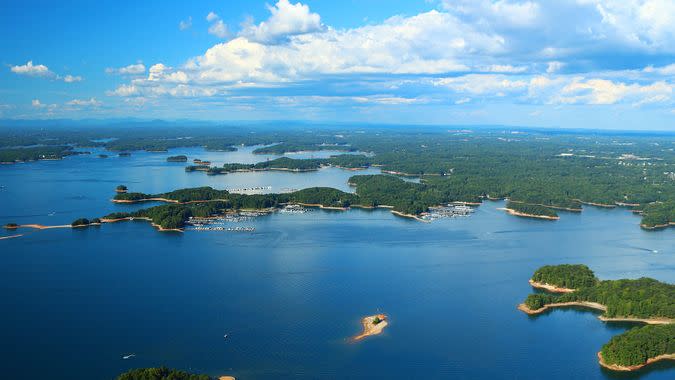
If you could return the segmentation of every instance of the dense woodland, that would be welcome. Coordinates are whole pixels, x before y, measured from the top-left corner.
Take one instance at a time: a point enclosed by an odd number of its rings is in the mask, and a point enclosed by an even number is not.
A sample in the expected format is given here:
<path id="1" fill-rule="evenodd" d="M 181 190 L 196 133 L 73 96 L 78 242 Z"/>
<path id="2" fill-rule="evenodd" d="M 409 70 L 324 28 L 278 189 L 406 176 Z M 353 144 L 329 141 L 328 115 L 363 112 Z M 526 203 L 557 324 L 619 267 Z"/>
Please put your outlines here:
<path id="1" fill-rule="evenodd" d="M 258 164 L 263 171 L 265 166 L 291 169 L 312 168 L 326 164 L 351 168 L 377 165 L 384 170 L 401 174 L 421 176 L 424 187 L 407 193 L 415 196 L 395 196 L 404 212 L 415 212 L 431 205 L 430 200 L 478 202 L 487 198 L 504 198 L 527 204 L 579 210 L 584 203 L 635 208 L 643 213 L 643 227 L 665 226 L 675 219 L 673 212 L 675 201 L 675 140 L 672 135 L 624 134 L 615 133 L 546 131 L 540 130 L 513 131 L 502 128 L 454 131 L 436 127 L 397 128 L 393 127 L 372 127 L 361 129 L 354 127 L 270 126 L 244 127 L 189 126 L 156 122 L 89 128 L 14 128 L 0 131 L 0 155 L 9 154 L 9 160 L 14 160 L 16 147 L 37 146 L 32 158 L 39 158 L 41 149 L 49 149 L 47 156 L 54 154 L 53 149 L 70 145 L 81 147 L 96 146 L 118 151 L 147 150 L 163 150 L 183 147 L 202 146 L 208 149 L 232 150 L 241 145 L 267 145 L 257 149 L 256 153 L 279 154 L 291 151 L 336 150 L 368 152 L 373 156 L 343 155 L 323 160 L 272 160 Z M 238 164 L 211 170 L 211 174 L 240 169 L 250 169 L 249 165 Z M 552 212 L 543 208 L 538 211 L 545 215 Z"/>
<path id="2" fill-rule="evenodd" d="M 665 354 L 675 354 L 675 324 L 667 324 L 665 325 L 650 325 L 634 328 L 622 334 L 613 337 L 608 343 L 603 346 L 601 351 L 604 362 L 608 364 L 613 364 L 625 366 L 632 366 L 644 364 L 649 358 L 653 358 Z"/>
<path id="3" fill-rule="evenodd" d="M 554 217 L 558 217 L 557 212 L 552 208 L 539 205 L 535 204 L 530 204 L 518 202 L 510 201 L 506 203 L 506 208 L 517 212 L 529 215 L 538 216 Z"/>
<path id="4" fill-rule="evenodd" d="M 675 319 L 675 285 L 667 284 L 647 277 L 634 280 L 625 279 L 619 280 L 610 280 L 600 281 L 594 286 L 578 288 L 575 292 L 562 294 L 536 293 L 528 296 L 525 303 L 530 309 L 538 309 L 547 304 L 563 302 L 574 302 L 581 301 L 596 302 L 607 306 L 607 311 L 603 314 L 607 317 L 662 318 Z"/>
<path id="5" fill-rule="evenodd" d="M 641 223 L 641 227 L 650 229 L 667 227 L 668 225 L 675 224 L 675 199 L 670 201 L 654 203 L 646 205 L 641 211 L 643 216 Z"/>
<path id="6" fill-rule="evenodd" d="M 187 162 L 188 159 L 187 156 L 183 155 L 177 155 L 175 156 L 171 156 L 166 158 L 167 162 Z"/>
<path id="7" fill-rule="evenodd" d="M 214 380 L 216 379 L 206 375 L 197 375 L 174 369 L 171 369 L 164 367 L 158 368 L 148 368 L 134 369 L 118 376 L 116 380 Z"/>
<path id="8" fill-rule="evenodd" d="M 525 302 L 526 306 L 534 311 L 548 304 L 561 302 L 584 301 L 600 303 L 607 307 L 605 317 L 662 318 L 675 319 L 675 285 L 660 282 L 650 278 L 610 280 L 601 281 L 597 279 L 591 269 L 584 265 L 565 265 L 545 266 L 540 268 L 533 274 L 532 279 L 538 282 L 576 289 L 573 293 L 555 294 L 546 292 L 530 294 Z M 675 323 L 661 325 L 650 325 L 634 328 L 613 338 L 602 347 L 602 355 L 605 363 L 629 366 L 644 364 L 649 359 L 659 355 L 675 353 Z"/>
<path id="9" fill-rule="evenodd" d="M 77 154 L 71 147 L 65 146 L 46 146 L 42 147 L 24 147 L 18 148 L 0 149 L 0 162 L 6 163 L 19 162 L 32 161 L 50 159 L 61 159 L 67 156 Z"/>
<path id="10" fill-rule="evenodd" d="M 533 274 L 532 279 L 535 282 L 547 284 L 570 289 L 576 289 L 595 286 L 599 281 L 591 269 L 584 265 L 563 264 L 561 265 L 549 265 L 541 267 Z"/>

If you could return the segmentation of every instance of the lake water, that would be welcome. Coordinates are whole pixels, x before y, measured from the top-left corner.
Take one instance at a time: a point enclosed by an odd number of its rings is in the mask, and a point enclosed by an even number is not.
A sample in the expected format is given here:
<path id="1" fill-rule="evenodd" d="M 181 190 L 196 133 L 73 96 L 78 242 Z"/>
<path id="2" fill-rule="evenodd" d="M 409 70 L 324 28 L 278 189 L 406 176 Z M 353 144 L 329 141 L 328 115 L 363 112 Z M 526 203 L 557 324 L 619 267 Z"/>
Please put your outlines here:
<path id="1" fill-rule="evenodd" d="M 675 364 L 661 363 L 634 374 L 614 374 L 599 368 L 595 355 L 604 342 L 632 325 L 600 322 L 592 312 L 568 309 L 530 318 L 515 308 L 531 291 L 527 281 L 534 270 L 545 264 L 578 263 L 588 264 L 603 279 L 649 277 L 673 283 L 675 279 L 675 229 L 647 233 L 638 227 L 639 218 L 624 210 L 586 207 L 582 214 L 562 213 L 560 221 L 552 222 L 516 218 L 497 210 L 503 202 L 487 202 L 469 217 L 423 223 L 396 217 L 386 210 L 314 211 L 303 214 L 274 214 L 241 224 L 256 227 L 255 233 L 210 232 L 160 233 L 144 222 L 117 223 L 87 229 L 23 230 L 25 236 L 0 241 L 0 358 L 0 371 L 6 379 L 110 379 L 131 368 L 163 365 L 214 375 L 235 375 L 238 379 L 335 378 L 607 379 L 612 378 L 673 379 Z M 0 168 L 0 222 L 66 224 L 78 217 L 94 217 L 148 205 L 115 205 L 110 202 L 115 185 L 126 184 L 131 190 L 151 193 L 202 185 L 224 188 L 270 186 L 274 189 L 330 186 L 348 190 L 347 177 L 362 173 L 330 168 L 310 173 L 245 173 L 216 176 L 183 172 L 183 164 L 164 162 L 168 155 L 182 154 L 216 162 L 257 162 L 268 157 L 254 156 L 247 150 L 223 153 L 194 149 L 177 149 L 167 153 L 135 153 L 129 158 L 98 159 L 94 154 Z M 359 318 L 380 311 L 390 315 L 390 324 L 383 334 L 352 345 L 347 339 L 360 331 Z M 137 356 L 123 361 L 122 355 L 133 353 Z"/>

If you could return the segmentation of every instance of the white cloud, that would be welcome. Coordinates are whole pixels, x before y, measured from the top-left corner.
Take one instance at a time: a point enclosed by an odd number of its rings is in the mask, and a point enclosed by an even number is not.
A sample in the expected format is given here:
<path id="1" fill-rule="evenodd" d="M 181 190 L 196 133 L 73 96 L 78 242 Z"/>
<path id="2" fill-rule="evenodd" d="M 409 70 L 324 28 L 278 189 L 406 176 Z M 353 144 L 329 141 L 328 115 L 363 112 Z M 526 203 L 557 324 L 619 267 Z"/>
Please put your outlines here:
<path id="1" fill-rule="evenodd" d="M 511 79 L 507 76 L 503 75 L 489 74 L 470 74 L 462 76 L 436 79 L 432 81 L 433 85 L 446 87 L 456 92 L 461 93 L 479 94 L 488 95 L 502 96 L 507 92 L 518 91 L 526 89 L 528 84 L 525 80 L 515 79 Z"/>
<path id="2" fill-rule="evenodd" d="M 228 37 L 229 33 L 227 26 L 217 14 L 213 12 L 211 12 L 207 15 L 206 20 L 211 23 L 208 29 L 208 33 L 222 39 Z"/>
<path id="3" fill-rule="evenodd" d="M 630 101 L 634 105 L 639 106 L 643 104 L 665 102 L 671 99 L 673 90 L 673 86 L 663 81 L 656 82 L 649 84 L 643 85 L 636 83 L 629 84 L 603 79 L 592 79 L 586 80 L 576 78 L 573 82 L 562 88 L 558 102 L 573 104 L 577 103 L 592 104 L 599 104 L 604 105 L 617 103 L 621 101 Z"/>
<path id="4" fill-rule="evenodd" d="M 675 64 L 670 64 L 670 65 L 659 67 L 649 66 L 644 69 L 643 72 L 648 73 L 654 73 L 660 75 L 665 75 L 670 76 L 675 75 Z"/>
<path id="5" fill-rule="evenodd" d="M 47 66 L 40 64 L 34 65 L 32 61 L 28 61 L 25 65 L 21 65 L 11 66 L 10 70 L 14 73 L 21 75 L 35 76 L 39 77 L 43 77 L 54 76 L 53 72 L 51 72 Z"/>
<path id="6" fill-rule="evenodd" d="M 206 17 L 206 20 L 209 22 L 211 22 L 215 20 L 219 19 L 219 17 L 215 12 L 211 11 Z"/>
<path id="7" fill-rule="evenodd" d="M 192 26 L 192 17 L 190 16 L 185 20 L 181 20 L 179 23 L 179 30 L 184 31 L 190 29 Z"/>
<path id="8" fill-rule="evenodd" d="M 87 99 L 74 99 L 70 101 L 69 100 L 66 104 L 70 106 L 83 107 L 98 107 L 103 103 L 99 101 L 92 97 L 93 98 Z"/>
<path id="9" fill-rule="evenodd" d="M 592 5 L 601 18 L 601 23 L 598 27 L 599 30 L 612 33 L 625 42 L 632 46 L 653 49 L 666 49 L 672 52 L 675 47 L 675 3 L 671 0 L 577 0 L 581 4 Z"/>
<path id="10" fill-rule="evenodd" d="M 279 0 L 275 6 L 268 6 L 271 16 L 266 20 L 257 25 L 250 24 L 245 25 L 240 35 L 252 41 L 264 43 L 271 43 L 278 42 L 290 36 L 318 32 L 324 29 L 319 14 L 310 12 L 309 6 L 300 3 L 292 4 L 287 0 Z"/>
<path id="11" fill-rule="evenodd" d="M 524 66 L 503 65 L 497 64 L 493 64 L 481 70 L 486 72 L 501 73 L 522 73 L 528 70 L 528 68 Z"/>
<path id="12" fill-rule="evenodd" d="M 143 63 L 140 62 L 136 64 L 132 64 L 124 67 L 116 68 L 107 68 L 105 72 L 109 74 L 132 75 L 137 75 L 145 73 L 146 68 Z"/>
<path id="13" fill-rule="evenodd" d="M 458 99 L 454 102 L 456 105 L 460 105 L 463 104 L 468 103 L 472 100 L 470 99 L 472 98 L 466 97 Z"/>
<path id="14" fill-rule="evenodd" d="M 57 106 L 56 104 L 44 104 L 38 99 L 33 99 L 31 102 L 32 107 L 38 110 L 40 110 L 40 112 L 45 112 L 49 115 L 50 115 L 56 110 Z"/>
<path id="15" fill-rule="evenodd" d="M 70 83 L 79 82 L 83 80 L 84 79 L 80 76 L 74 76 L 69 74 L 62 78 L 65 83 Z"/>
<path id="16" fill-rule="evenodd" d="M 546 72 L 550 74 L 558 72 L 565 66 L 565 63 L 558 61 L 551 61 L 547 63 L 547 67 Z"/>

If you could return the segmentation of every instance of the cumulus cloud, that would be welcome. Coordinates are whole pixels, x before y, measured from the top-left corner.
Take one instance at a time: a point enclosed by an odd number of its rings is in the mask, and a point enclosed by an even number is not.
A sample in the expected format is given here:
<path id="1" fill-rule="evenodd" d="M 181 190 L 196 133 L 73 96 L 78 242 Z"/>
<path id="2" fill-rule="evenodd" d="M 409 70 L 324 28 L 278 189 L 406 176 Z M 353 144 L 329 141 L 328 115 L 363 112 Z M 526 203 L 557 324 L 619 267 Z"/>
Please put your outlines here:
<path id="1" fill-rule="evenodd" d="M 144 74 L 146 69 L 145 65 L 139 62 L 139 63 L 126 66 L 118 68 L 107 68 L 106 73 L 110 74 L 131 75 L 135 75 Z"/>
<path id="2" fill-rule="evenodd" d="M 49 69 L 46 65 L 38 64 L 33 64 L 33 61 L 28 61 L 25 65 L 20 65 L 10 66 L 10 71 L 18 75 L 45 78 L 62 81 L 66 83 L 70 83 L 79 82 L 84 79 L 80 76 L 69 75 L 63 76 L 58 75 Z"/>
<path id="3" fill-rule="evenodd" d="M 274 43 L 279 42 L 291 36 L 317 32 L 323 30 L 321 19 L 319 14 L 310 12 L 309 6 L 299 3 L 293 4 L 286 0 L 280 0 L 273 6 L 268 6 L 271 16 L 266 20 L 257 25 L 251 23 L 245 26 L 239 34 L 251 41 L 255 41 L 263 43 Z"/>
<path id="4" fill-rule="evenodd" d="M 80 76 L 67 75 L 62 78 L 65 83 L 70 83 L 79 82 L 83 80 L 84 79 Z"/>
<path id="5" fill-rule="evenodd" d="M 215 12 L 211 12 L 207 15 L 206 20 L 211 23 L 208 29 L 208 33 L 222 39 L 228 37 L 229 33 L 227 26 L 219 16 Z"/>
<path id="6" fill-rule="evenodd" d="M 54 76 L 54 74 L 47 66 L 40 64 L 34 65 L 32 61 L 28 61 L 25 65 L 18 65 L 10 67 L 11 72 L 21 75 L 33 76 L 40 77 L 47 77 Z"/>
<path id="7" fill-rule="evenodd" d="M 502 102 L 543 105 L 574 104 L 631 104 L 635 106 L 660 103 L 672 109 L 672 79 L 666 76 L 675 74 L 675 64 L 657 67 L 644 64 L 630 70 L 614 71 L 604 68 L 603 52 L 625 49 L 653 58 L 653 46 L 669 47 L 668 33 L 636 33 L 637 40 L 628 39 L 628 27 L 621 29 L 610 19 L 624 10 L 613 1 L 565 0 L 557 2 L 510 0 L 443 1 L 441 8 L 411 16 L 394 16 L 381 22 L 352 28 L 338 29 L 322 24 L 321 17 L 304 4 L 281 0 L 269 8 L 270 16 L 260 23 L 247 22 L 233 39 L 213 45 L 203 53 L 173 67 L 158 63 L 150 67 L 147 75 L 133 78 L 107 94 L 114 96 L 149 99 L 163 96 L 186 97 L 220 96 L 231 100 L 233 93 L 255 87 L 265 95 L 265 88 L 283 87 L 311 89 L 317 96 L 299 97 L 274 97 L 284 104 L 305 101 L 320 105 L 331 101 L 352 102 L 358 105 L 417 104 L 425 102 L 453 104 L 478 103 L 485 99 Z M 212 11 L 206 18 L 212 28 L 223 20 Z M 626 1 L 635 13 L 645 4 L 655 0 L 646 0 L 641 3 Z M 335 89 L 351 87 L 360 95 L 346 96 Z M 321 90 L 316 90 L 315 83 L 322 83 Z"/>
<path id="8" fill-rule="evenodd" d="M 192 26 L 192 17 L 190 16 L 185 20 L 181 20 L 179 23 L 179 29 L 180 31 L 184 31 L 190 29 Z"/>
<path id="9" fill-rule="evenodd" d="M 563 87 L 558 100 L 562 103 L 568 103 L 573 104 L 578 103 L 607 105 L 608 104 L 614 104 L 626 100 L 637 106 L 645 104 L 670 101 L 673 90 L 673 86 L 663 81 L 643 85 L 636 83 L 629 84 L 603 79 L 590 79 L 588 80 L 578 79 Z"/>
<path id="10" fill-rule="evenodd" d="M 546 72 L 550 74 L 555 73 L 561 70 L 565 65 L 563 62 L 556 61 L 552 61 L 547 63 L 547 67 Z"/>

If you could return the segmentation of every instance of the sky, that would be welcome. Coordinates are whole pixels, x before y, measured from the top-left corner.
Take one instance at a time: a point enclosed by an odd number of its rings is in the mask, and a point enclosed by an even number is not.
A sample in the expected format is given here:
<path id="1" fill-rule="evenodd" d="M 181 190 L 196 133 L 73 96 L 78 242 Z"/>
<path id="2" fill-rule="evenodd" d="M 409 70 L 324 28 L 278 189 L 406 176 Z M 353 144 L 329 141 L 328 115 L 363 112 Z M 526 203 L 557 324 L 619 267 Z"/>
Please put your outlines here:
<path id="1" fill-rule="evenodd" d="M 457 125 L 490 124 L 546 127 L 675 131 L 675 0 L 302 0 L 259 1 L 255 0 L 127 1 L 39 1 L 2 3 L 0 13 L 0 119 L 108 119 L 129 118 L 179 120 L 243 121 L 288 120 L 319 122 L 350 122 Z"/>

